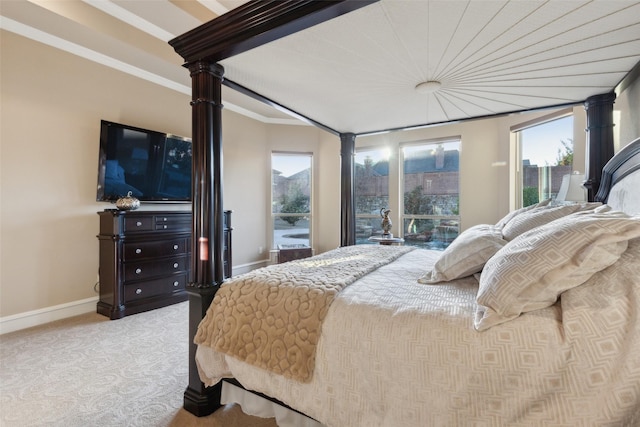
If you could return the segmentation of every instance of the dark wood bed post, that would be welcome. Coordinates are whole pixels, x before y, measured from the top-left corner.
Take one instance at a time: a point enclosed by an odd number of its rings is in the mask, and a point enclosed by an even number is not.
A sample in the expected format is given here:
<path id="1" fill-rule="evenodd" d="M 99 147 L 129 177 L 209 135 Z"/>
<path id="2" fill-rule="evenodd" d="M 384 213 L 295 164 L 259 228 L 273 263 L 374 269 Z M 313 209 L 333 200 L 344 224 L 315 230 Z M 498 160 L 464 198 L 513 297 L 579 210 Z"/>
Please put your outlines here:
<path id="1" fill-rule="evenodd" d="M 355 160 L 355 141 L 356 135 L 352 133 L 345 133 L 340 134 L 341 144 L 341 246 L 355 245 L 355 214 L 354 191 L 354 184 L 355 172 L 354 168 Z"/>
<path id="2" fill-rule="evenodd" d="M 613 133 L 613 107 L 616 97 L 615 92 L 598 95 L 587 98 L 584 104 L 587 117 L 587 156 L 585 168 L 585 181 L 584 185 L 587 189 L 588 193 L 588 201 L 595 201 L 595 196 L 600 186 L 602 170 L 604 166 L 614 155 Z"/>
<path id="3" fill-rule="evenodd" d="M 221 86 L 224 70 L 222 66 L 204 61 L 198 61 L 188 65 L 192 80 L 192 133 L 193 146 L 192 191 L 192 207 L 193 217 L 191 275 L 187 290 L 189 297 L 189 383 L 184 395 L 184 408 L 197 416 L 208 415 L 220 406 L 221 382 L 213 387 L 206 388 L 199 378 L 195 361 L 196 346 L 193 342 L 197 327 L 211 302 L 220 284 L 224 281 L 223 240 L 223 220 L 222 149 L 222 119 Z"/>
<path id="4" fill-rule="evenodd" d="M 184 60 L 191 73 L 192 81 L 192 99 L 193 153 L 192 190 L 193 198 L 192 273 L 187 290 L 189 297 L 189 384 L 184 396 L 184 409 L 198 416 L 208 415 L 220 407 L 221 383 L 206 389 L 199 378 L 195 362 L 195 346 L 192 341 L 196 330 L 224 277 L 223 262 L 223 238 L 222 157 L 221 88 L 224 70 L 218 63 L 222 60 L 371 4 L 379 0 L 292 0 L 270 1 L 253 0 L 168 42 Z"/>

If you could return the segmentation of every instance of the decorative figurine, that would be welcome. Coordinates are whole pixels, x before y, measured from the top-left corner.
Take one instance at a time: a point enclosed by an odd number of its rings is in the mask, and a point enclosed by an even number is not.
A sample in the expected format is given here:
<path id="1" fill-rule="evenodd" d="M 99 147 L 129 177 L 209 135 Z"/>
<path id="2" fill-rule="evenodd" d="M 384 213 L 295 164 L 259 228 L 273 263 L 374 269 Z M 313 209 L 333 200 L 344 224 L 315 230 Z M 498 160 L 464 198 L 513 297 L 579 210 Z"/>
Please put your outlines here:
<path id="1" fill-rule="evenodd" d="M 386 238 L 390 238 L 394 236 L 390 233 L 390 231 L 392 226 L 392 222 L 389 217 L 390 209 L 386 208 L 381 208 L 380 211 L 380 215 L 382 218 L 381 227 L 383 231 L 382 237 Z"/>
<path id="2" fill-rule="evenodd" d="M 116 207 L 120 210 L 134 210 L 140 207 L 140 201 L 136 198 L 132 196 L 132 192 L 130 190 L 127 195 L 127 196 L 119 198 L 116 202 Z"/>

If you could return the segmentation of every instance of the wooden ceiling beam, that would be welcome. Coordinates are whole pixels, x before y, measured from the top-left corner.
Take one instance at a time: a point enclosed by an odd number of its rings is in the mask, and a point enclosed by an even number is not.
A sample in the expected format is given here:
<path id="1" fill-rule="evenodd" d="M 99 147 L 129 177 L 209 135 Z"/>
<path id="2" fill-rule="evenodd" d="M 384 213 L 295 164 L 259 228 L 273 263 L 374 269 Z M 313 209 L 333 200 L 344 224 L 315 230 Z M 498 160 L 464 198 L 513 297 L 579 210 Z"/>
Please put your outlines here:
<path id="1" fill-rule="evenodd" d="M 187 64 L 198 61 L 217 62 L 326 21 L 373 3 L 379 0 L 287 0 L 275 1 L 253 0 L 169 41 L 169 43 Z"/>

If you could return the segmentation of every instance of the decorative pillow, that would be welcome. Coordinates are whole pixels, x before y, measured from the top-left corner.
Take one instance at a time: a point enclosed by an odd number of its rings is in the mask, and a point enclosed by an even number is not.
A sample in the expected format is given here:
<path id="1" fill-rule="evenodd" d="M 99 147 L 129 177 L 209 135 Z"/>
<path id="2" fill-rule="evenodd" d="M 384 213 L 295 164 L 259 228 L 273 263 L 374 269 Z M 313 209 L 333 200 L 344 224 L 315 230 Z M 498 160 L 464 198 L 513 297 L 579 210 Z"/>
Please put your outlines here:
<path id="1" fill-rule="evenodd" d="M 433 269 L 418 279 L 419 283 L 428 284 L 453 280 L 480 272 L 487 261 L 500 249 L 507 243 L 502 237 L 501 231 L 493 225 L 482 224 L 470 228 L 461 233 L 442 253 L 434 265 Z"/>
<path id="2" fill-rule="evenodd" d="M 475 328 L 480 331 L 515 318 L 523 313 L 544 308 L 553 305 L 562 293 L 585 282 L 595 273 L 615 263 L 627 248 L 628 240 L 640 236 L 640 216 L 632 217 L 617 211 L 601 212 L 607 209 L 598 209 L 594 211 L 585 211 L 572 214 L 524 233 L 507 244 L 487 262 L 480 277 L 480 285 L 476 300 L 478 305 L 475 321 Z"/>
<path id="3" fill-rule="evenodd" d="M 584 203 L 582 204 L 575 204 L 555 206 L 546 206 L 536 207 L 530 210 L 524 212 L 515 217 L 506 224 L 502 229 L 503 238 L 508 241 L 512 240 L 519 235 L 525 232 L 555 220 L 579 211 L 583 211 L 592 210 L 601 205 L 601 203 Z"/>
<path id="4" fill-rule="evenodd" d="M 547 199 L 535 204 L 515 210 L 509 213 L 496 223 L 496 227 L 502 228 L 514 218 L 522 213 L 526 212 L 532 209 L 549 205 L 552 199 Z"/>

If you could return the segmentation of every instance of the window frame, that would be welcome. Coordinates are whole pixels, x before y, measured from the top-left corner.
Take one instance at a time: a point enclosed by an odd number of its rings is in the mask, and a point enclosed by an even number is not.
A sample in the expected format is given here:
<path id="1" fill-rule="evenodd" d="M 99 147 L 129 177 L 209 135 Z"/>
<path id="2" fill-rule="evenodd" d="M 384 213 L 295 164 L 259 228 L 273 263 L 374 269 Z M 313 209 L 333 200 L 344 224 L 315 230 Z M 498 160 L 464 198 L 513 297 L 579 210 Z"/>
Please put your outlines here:
<path id="1" fill-rule="evenodd" d="M 513 181 L 512 206 L 512 210 L 522 208 L 524 204 L 524 178 L 523 155 L 523 136 L 522 131 L 569 117 L 572 117 L 573 127 L 575 130 L 576 122 L 576 117 L 572 108 L 567 108 L 509 127 L 512 137 L 514 160 L 513 175 L 514 183 Z M 575 166 L 576 142 L 575 135 L 572 134 L 574 161 L 573 159 L 571 170 L 575 170 Z"/>
<path id="2" fill-rule="evenodd" d="M 314 183 L 314 153 L 306 151 L 292 151 L 272 150 L 269 157 L 270 185 L 269 213 L 270 219 L 269 224 L 270 246 L 273 251 L 279 249 L 275 237 L 275 222 L 276 218 L 285 216 L 290 217 L 299 217 L 308 219 L 308 227 L 309 231 L 308 246 L 313 248 L 313 237 Z M 274 156 L 288 156 L 309 157 L 309 206 L 308 213 L 278 213 L 274 212 L 274 176 L 273 172 L 274 168 L 273 159 Z"/>

